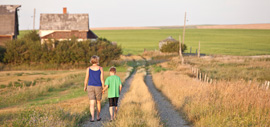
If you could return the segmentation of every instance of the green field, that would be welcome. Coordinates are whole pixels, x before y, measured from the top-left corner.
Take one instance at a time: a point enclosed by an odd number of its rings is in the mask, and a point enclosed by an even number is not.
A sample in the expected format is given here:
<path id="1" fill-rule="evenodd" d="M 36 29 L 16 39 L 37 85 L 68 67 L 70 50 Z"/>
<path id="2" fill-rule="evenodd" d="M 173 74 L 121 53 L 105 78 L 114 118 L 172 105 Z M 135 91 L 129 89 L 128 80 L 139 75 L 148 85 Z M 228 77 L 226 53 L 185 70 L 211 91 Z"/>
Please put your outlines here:
<path id="1" fill-rule="evenodd" d="M 195 53 L 198 46 L 198 42 L 201 41 L 201 53 L 210 54 L 238 55 L 261 55 L 270 54 L 270 30 L 254 30 L 232 29 L 187 29 L 186 32 L 185 43 L 188 47 L 187 53 L 190 51 L 190 47 L 192 47 L 192 52 Z M 178 40 L 179 33 L 182 36 L 182 29 L 160 29 L 156 30 L 93 30 L 99 37 L 104 37 L 112 41 L 114 41 L 123 46 L 124 54 L 139 54 L 143 52 L 144 48 L 148 50 L 153 50 L 158 49 L 158 45 L 159 41 L 164 39 L 170 36 L 174 36 L 172 37 Z"/>
<path id="2" fill-rule="evenodd" d="M 235 55 L 263 55 L 270 54 L 270 30 L 256 30 L 234 29 L 187 29 L 186 32 L 185 43 L 188 47 L 188 50 L 185 52 L 190 52 L 190 48 L 192 47 L 192 52 L 195 53 L 198 46 L 198 42 L 201 41 L 201 53 L 210 54 Z M 158 50 L 158 44 L 160 40 L 163 40 L 169 36 L 174 36 L 172 37 L 178 40 L 179 34 L 182 35 L 182 29 L 159 29 L 155 30 L 93 30 L 99 37 L 104 37 L 110 40 L 110 41 L 114 41 L 121 45 L 125 54 L 141 54 L 144 50 L 144 48 L 148 50 Z M 20 35 L 19 38 L 28 32 L 29 31 L 20 31 Z"/>

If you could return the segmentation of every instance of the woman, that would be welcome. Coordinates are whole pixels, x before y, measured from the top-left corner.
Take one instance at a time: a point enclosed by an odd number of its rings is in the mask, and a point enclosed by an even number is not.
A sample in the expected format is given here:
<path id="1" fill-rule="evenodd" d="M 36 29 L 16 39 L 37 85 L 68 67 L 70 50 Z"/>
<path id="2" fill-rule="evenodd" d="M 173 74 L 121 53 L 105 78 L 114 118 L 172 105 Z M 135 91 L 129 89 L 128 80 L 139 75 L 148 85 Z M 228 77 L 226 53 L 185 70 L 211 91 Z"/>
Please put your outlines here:
<path id="1" fill-rule="evenodd" d="M 88 96 L 90 101 L 90 112 L 92 117 L 90 120 L 90 122 L 94 122 L 94 118 L 95 110 L 94 108 L 95 104 L 96 101 L 97 105 L 97 121 L 99 121 L 102 119 L 100 118 L 101 104 L 102 92 L 104 85 L 104 73 L 102 67 L 98 66 L 99 62 L 99 57 L 95 55 L 91 57 L 90 62 L 93 65 L 89 67 L 88 67 L 86 71 L 86 75 L 84 85 L 84 91 L 86 91 L 88 92 Z"/>

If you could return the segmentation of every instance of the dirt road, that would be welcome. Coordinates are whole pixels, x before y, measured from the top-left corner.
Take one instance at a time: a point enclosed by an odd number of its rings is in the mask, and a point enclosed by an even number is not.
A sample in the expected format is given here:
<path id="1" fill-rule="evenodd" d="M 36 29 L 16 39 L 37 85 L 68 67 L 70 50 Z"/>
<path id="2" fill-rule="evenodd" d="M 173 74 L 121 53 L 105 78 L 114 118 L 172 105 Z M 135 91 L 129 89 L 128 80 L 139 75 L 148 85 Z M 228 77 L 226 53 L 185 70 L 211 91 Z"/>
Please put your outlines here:
<path id="1" fill-rule="evenodd" d="M 161 121 L 165 123 L 166 126 L 171 127 L 189 127 L 188 123 L 184 120 L 181 116 L 174 108 L 171 104 L 155 87 L 153 83 L 151 74 L 147 74 L 145 78 L 145 82 L 147 85 L 155 101 L 160 115 Z"/>

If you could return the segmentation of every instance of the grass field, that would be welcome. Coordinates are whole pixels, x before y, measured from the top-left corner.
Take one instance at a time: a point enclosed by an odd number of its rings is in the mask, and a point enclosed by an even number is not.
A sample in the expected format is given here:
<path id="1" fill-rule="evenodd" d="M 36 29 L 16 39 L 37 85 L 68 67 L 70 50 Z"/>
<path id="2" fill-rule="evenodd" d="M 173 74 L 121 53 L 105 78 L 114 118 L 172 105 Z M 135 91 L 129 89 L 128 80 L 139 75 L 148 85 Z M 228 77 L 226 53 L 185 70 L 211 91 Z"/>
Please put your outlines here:
<path id="1" fill-rule="evenodd" d="M 194 53 L 198 47 L 198 42 L 201 41 L 201 53 L 212 54 L 235 55 L 257 55 L 270 54 L 270 30 L 252 30 L 230 29 L 186 29 L 185 43 L 188 47 L 188 53 L 191 46 Z M 119 44 L 123 46 L 124 54 L 141 54 L 145 47 L 147 50 L 151 50 L 158 49 L 158 44 L 160 40 L 163 40 L 169 36 L 174 36 L 172 37 L 178 40 L 179 33 L 182 36 L 182 29 L 160 29 L 156 30 L 95 30 L 94 32 L 100 37 L 104 37 L 112 41 L 116 41 Z"/>
<path id="2" fill-rule="evenodd" d="M 270 30 L 263 30 L 233 29 L 186 29 L 185 43 L 188 47 L 188 50 L 185 52 L 190 52 L 190 48 L 192 47 L 192 52 L 195 53 L 198 46 L 198 42 L 201 41 L 201 53 L 210 54 L 235 55 L 261 55 L 270 54 Z M 158 44 L 160 40 L 163 40 L 169 36 L 171 36 L 178 40 L 180 34 L 182 37 L 182 29 L 156 29 L 152 30 L 92 30 L 100 37 L 104 37 L 110 40 L 116 42 L 123 47 L 124 54 L 141 54 L 144 50 L 144 48 L 148 50 L 158 50 Z M 29 31 L 25 30 L 20 32 L 19 38 Z"/>

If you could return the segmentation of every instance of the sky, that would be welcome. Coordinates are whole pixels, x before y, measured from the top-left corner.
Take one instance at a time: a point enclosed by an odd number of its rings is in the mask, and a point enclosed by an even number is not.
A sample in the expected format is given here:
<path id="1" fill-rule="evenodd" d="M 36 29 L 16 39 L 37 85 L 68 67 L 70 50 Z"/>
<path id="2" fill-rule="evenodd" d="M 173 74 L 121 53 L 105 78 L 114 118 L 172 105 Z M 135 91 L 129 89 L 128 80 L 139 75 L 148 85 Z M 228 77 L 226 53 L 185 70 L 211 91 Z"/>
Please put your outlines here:
<path id="1" fill-rule="evenodd" d="M 19 30 L 33 29 L 33 11 L 36 7 L 36 17 L 35 21 L 36 23 L 35 28 L 39 28 L 39 21 L 40 13 L 63 13 L 63 7 L 67 7 L 68 13 L 88 13 L 90 20 L 90 27 L 123 27 L 130 26 L 128 27 L 145 26 L 179 26 L 184 24 L 184 13 L 187 12 L 187 25 L 217 24 L 242 24 L 265 23 L 270 23 L 270 0 L 0 0 L 0 5 L 21 5 L 19 12 Z"/>

